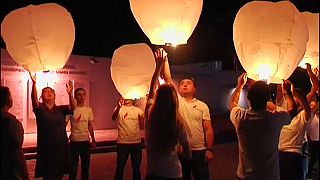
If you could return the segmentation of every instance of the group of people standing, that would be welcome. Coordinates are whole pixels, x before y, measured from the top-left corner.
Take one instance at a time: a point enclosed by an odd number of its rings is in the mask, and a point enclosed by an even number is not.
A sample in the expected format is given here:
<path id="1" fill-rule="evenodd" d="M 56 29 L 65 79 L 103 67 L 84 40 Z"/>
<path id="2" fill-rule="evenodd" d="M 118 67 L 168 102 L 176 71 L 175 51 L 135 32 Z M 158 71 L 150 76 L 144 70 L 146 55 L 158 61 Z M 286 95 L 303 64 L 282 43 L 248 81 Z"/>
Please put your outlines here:
<path id="1" fill-rule="evenodd" d="M 142 155 L 139 125 L 139 121 L 145 121 L 145 139 L 147 166 L 146 169 L 146 179 L 154 180 L 163 179 L 192 179 L 192 174 L 194 179 L 199 179 L 204 180 L 209 179 L 209 164 L 213 158 L 213 139 L 214 137 L 209 110 L 208 106 L 203 102 L 195 98 L 196 86 L 195 80 L 191 77 L 182 78 L 177 91 L 172 82 L 168 59 L 165 51 L 160 48 L 155 53 L 156 69 L 152 77 L 149 94 L 148 94 L 144 111 L 134 106 L 133 101 L 128 99 L 120 99 L 120 100 L 113 113 L 112 119 L 118 120 L 118 137 L 117 164 L 114 180 L 123 179 L 123 170 L 130 153 L 133 173 L 133 179 L 141 179 L 140 167 Z M 159 85 L 158 80 L 161 70 L 166 84 Z"/>
<path id="2" fill-rule="evenodd" d="M 73 96 L 73 86 L 71 80 L 66 86 L 66 90 L 69 96 L 69 105 L 55 105 L 55 91 L 50 87 L 43 87 L 40 98 L 42 102 L 38 101 L 36 82 L 36 76 L 32 76 L 29 71 L 32 82 L 31 98 L 33 110 L 36 116 L 37 132 L 37 153 L 36 158 L 35 173 L 34 177 L 41 177 L 45 180 L 55 180 L 62 179 L 64 174 L 70 174 L 68 179 L 77 179 L 77 173 L 79 158 L 81 158 L 81 179 L 89 179 L 90 151 L 90 147 L 95 148 L 95 138 L 92 124 L 93 116 L 92 109 L 85 106 L 86 92 L 83 88 L 78 88 L 74 91 L 75 99 Z M 1 169 L 1 179 L 30 179 L 28 172 L 24 155 L 22 150 L 23 138 L 23 128 L 21 123 L 11 114 L 7 111 L 12 107 L 12 99 L 9 87 L 1 86 L 1 97 L 6 101 L 1 101 L 1 137 L 3 141 L 1 141 Z M 68 121 L 68 115 L 71 125 L 71 133 L 69 138 L 67 137 L 66 126 Z"/>
<path id="3" fill-rule="evenodd" d="M 145 130 L 145 141 L 147 165 L 146 170 L 146 180 L 170 179 L 201 180 L 209 180 L 209 164 L 213 159 L 213 148 L 214 136 L 209 109 L 207 105 L 195 97 L 196 87 L 196 81 L 191 77 L 182 78 L 177 87 L 173 85 L 167 54 L 163 49 L 159 48 L 155 53 L 156 68 L 151 81 L 144 111 L 134 105 L 134 101 L 130 99 L 120 99 L 112 114 L 112 119 L 118 121 L 117 164 L 114 179 L 119 180 L 123 179 L 123 173 L 129 154 L 131 159 L 133 179 L 140 180 L 141 176 L 140 168 L 142 157 L 142 145 L 140 133 L 140 123 L 144 124 Z M 312 179 L 312 172 L 318 159 L 319 139 L 319 109 L 318 105 L 319 81 L 307 63 L 307 71 L 312 83 L 311 91 L 307 94 L 296 88 L 289 80 L 284 80 L 282 85 L 278 85 L 277 99 L 274 103 L 270 97 L 270 87 L 265 81 L 248 81 L 246 72 L 240 75 L 235 90 L 229 100 L 230 119 L 234 126 L 238 137 L 239 151 L 239 159 L 236 177 L 240 180 L 302 180 L 306 177 L 303 171 L 302 154 L 303 144 L 308 138 L 310 158 L 307 178 Z M 35 172 L 35 177 L 43 177 L 43 179 L 62 179 L 63 174 L 70 174 L 68 179 L 76 179 L 79 157 L 81 158 L 81 179 L 89 179 L 90 153 L 90 148 L 96 148 L 96 143 L 92 124 L 93 116 L 92 109 L 85 106 L 86 92 L 83 88 L 75 89 L 73 98 L 73 88 L 72 83 L 66 84 L 66 90 L 69 96 L 69 105 L 55 105 L 55 91 L 49 87 L 43 88 L 41 94 L 42 103 L 38 101 L 36 85 L 36 77 L 30 74 L 32 85 L 31 100 L 37 123 L 37 152 Z M 12 98 L 8 87 L 1 86 L 1 155 L 2 168 L 1 179 L 29 179 L 27 168 L 22 149 L 23 137 L 23 128 L 20 122 L 8 111 L 12 106 Z M 246 109 L 239 106 L 239 97 L 243 88 L 249 88 L 247 97 L 250 103 L 250 108 Z M 66 132 L 67 114 L 71 117 L 71 133 L 69 139 Z M 165 83 L 159 85 L 158 78 L 162 73 Z"/>

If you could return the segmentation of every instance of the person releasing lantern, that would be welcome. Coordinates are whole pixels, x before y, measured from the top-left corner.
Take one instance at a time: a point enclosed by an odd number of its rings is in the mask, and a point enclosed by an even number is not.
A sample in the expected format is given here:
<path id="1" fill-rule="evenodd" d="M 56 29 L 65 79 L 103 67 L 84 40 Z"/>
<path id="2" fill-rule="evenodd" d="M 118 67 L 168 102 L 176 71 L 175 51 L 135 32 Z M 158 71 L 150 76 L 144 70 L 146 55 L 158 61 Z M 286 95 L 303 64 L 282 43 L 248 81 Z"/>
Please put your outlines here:
<path id="1" fill-rule="evenodd" d="M 175 46 L 181 44 L 186 44 L 188 39 L 192 33 L 199 19 L 202 10 L 203 0 L 162 0 L 161 2 L 154 0 L 130 0 L 130 4 L 131 10 L 136 20 L 143 31 L 147 35 L 150 40 L 152 44 L 161 45 L 167 45 L 167 44 Z"/>
<path id="2" fill-rule="evenodd" d="M 124 45 L 120 47 L 114 52 L 110 68 L 111 76 L 115 86 L 118 91 L 124 99 L 140 99 L 141 97 L 145 97 L 149 90 L 149 86 L 155 67 L 154 57 L 152 52 L 150 48 L 146 44 L 142 43 L 132 44 Z"/>
<path id="3" fill-rule="evenodd" d="M 309 37 L 307 26 L 301 14 L 291 2 L 287 1 L 281 1 L 276 3 L 260 1 L 254 1 L 248 3 L 241 7 L 236 16 L 233 26 L 233 40 L 237 54 L 242 65 L 248 74 L 248 77 L 254 80 L 266 80 L 271 83 L 282 83 L 282 79 L 288 79 L 296 68 L 303 57 L 306 50 L 306 45 Z"/>

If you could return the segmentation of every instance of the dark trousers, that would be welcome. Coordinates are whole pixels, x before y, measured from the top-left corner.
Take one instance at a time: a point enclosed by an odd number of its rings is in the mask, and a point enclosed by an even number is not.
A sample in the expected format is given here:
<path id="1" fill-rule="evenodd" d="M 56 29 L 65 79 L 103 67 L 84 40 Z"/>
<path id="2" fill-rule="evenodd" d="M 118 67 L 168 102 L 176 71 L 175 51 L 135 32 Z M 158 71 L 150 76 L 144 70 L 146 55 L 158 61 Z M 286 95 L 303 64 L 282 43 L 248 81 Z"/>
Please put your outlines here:
<path id="1" fill-rule="evenodd" d="M 180 162 L 182 167 L 183 179 L 186 180 L 191 180 L 192 174 L 194 180 L 209 180 L 209 172 L 208 163 L 205 162 L 205 156 L 206 150 L 194 150 L 196 151 L 192 151 L 192 159 L 190 160 L 186 160 L 180 157 Z"/>
<path id="2" fill-rule="evenodd" d="M 127 161 L 130 153 L 131 164 L 132 166 L 133 180 L 139 180 L 141 179 L 141 175 L 140 168 L 142 156 L 142 150 L 141 143 L 135 143 L 133 144 L 118 144 L 117 149 L 117 163 L 115 175 L 114 179 L 117 180 L 122 180 L 123 178 L 123 172 Z"/>
<path id="3" fill-rule="evenodd" d="M 280 167 L 280 180 L 304 180 L 303 173 L 302 161 L 302 157 L 301 154 L 297 153 L 289 152 L 284 152 L 280 151 L 279 153 Z"/>
<path id="4" fill-rule="evenodd" d="M 76 180 L 77 178 L 77 171 L 78 167 L 79 157 L 80 155 L 81 163 L 81 180 L 87 180 L 89 179 L 89 175 L 90 157 L 90 142 L 88 141 L 72 141 L 70 142 L 71 156 L 71 170 L 69 178 L 71 180 Z"/>
<path id="5" fill-rule="evenodd" d="M 308 170 L 307 177 L 311 179 L 315 177 L 314 176 L 315 174 L 319 174 L 319 141 L 313 141 L 309 140 L 308 143 L 308 148 L 309 157 Z M 315 167 L 317 163 L 318 163 L 318 167 Z"/>

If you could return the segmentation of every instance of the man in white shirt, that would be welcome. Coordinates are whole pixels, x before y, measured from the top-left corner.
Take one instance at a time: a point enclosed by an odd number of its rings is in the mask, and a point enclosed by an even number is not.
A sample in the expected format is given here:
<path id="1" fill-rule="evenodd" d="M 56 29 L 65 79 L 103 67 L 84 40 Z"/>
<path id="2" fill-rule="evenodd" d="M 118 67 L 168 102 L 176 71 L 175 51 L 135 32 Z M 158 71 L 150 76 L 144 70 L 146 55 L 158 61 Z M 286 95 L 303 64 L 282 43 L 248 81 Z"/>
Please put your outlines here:
<path id="1" fill-rule="evenodd" d="M 182 164 L 183 180 L 191 180 L 191 174 L 195 180 L 209 180 L 209 164 L 213 159 L 213 147 L 214 135 L 208 106 L 203 102 L 195 98 L 196 86 L 195 79 L 188 77 L 181 80 L 178 88 L 179 96 L 179 111 L 183 118 L 187 128 L 189 137 L 190 145 L 192 152 L 192 160 L 187 160 L 180 158 L 181 166 Z M 164 79 L 166 83 L 173 84 L 172 82 L 168 59 L 164 62 L 163 71 Z"/>
<path id="2" fill-rule="evenodd" d="M 237 171 L 237 176 L 239 180 L 253 179 L 266 180 L 280 180 L 279 163 L 279 158 L 278 145 L 280 132 L 283 126 L 290 123 L 291 118 L 289 113 L 284 111 L 272 111 L 274 112 L 267 111 L 267 103 L 270 98 L 269 86 L 264 81 L 255 81 L 249 88 L 247 97 L 251 107 L 247 109 L 242 108 L 238 105 L 240 94 L 247 81 L 247 77 L 246 73 L 239 76 L 236 88 L 231 96 L 229 101 L 230 119 L 234 125 L 238 137 L 239 151 L 239 161 Z M 295 106 L 290 89 L 290 83 L 286 81 L 283 84 L 283 90 L 289 112 L 295 111 Z"/>
<path id="3" fill-rule="evenodd" d="M 96 143 L 92 124 L 93 118 L 93 113 L 91 107 L 87 107 L 84 105 L 86 98 L 86 91 L 82 88 L 77 88 L 74 92 L 74 96 L 76 100 L 76 107 L 70 121 L 71 125 L 70 143 L 71 153 L 71 161 L 72 159 L 71 165 L 70 180 L 77 180 L 77 174 L 79 155 L 81 159 L 81 179 L 86 180 L 90 179 L 89 178 L 90 154 L 90 147 L 96 148 Z M 90 142 L 89 134 L 90 134 L 92 140 L 91 144 Z"/>
<path id="4" fill-rule="evenodd" d="M 118 129 L 117 152 L 117 165 L 114 180 L 123 180 L 123 172 L 129 155 L 130 153 L 131 162 L 132 166 L 133 180 L 141 180 L 140 164 L 141 166 L 142 152 L 141 139 L 140 134 L 139 123 L 144 120 L 144 112 L 139 108 L 134 106 L 134 103 L 132 99 L 123 99 L 121 98 L 118 103 L 114 111 L 112 116 L 112 120 L 118 120 Z"/>

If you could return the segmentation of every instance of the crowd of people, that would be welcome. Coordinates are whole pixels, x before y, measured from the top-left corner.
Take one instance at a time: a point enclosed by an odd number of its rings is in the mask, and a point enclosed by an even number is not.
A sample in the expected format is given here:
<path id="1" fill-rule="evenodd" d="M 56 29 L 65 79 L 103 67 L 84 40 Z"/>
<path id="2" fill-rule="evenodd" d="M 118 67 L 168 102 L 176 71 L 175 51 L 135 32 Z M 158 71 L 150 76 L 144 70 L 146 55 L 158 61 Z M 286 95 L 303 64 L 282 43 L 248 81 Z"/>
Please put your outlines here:
<path id="1" fill-rule="evenodd" d="M 142 157 L 142 144 L 139 125 L 143 122 L 145 129 L 145 143 L 147 164 L 145 180 L 160 180 L 164 179 L 209 180 L 209 164 L 214 158 L 213 146 L 214 142 L 214 136 L 209 108 L 206 103 L 194 97 L 197 89 L 195 78 L 185 76 L 176 87 L 172 81 L 168 57 L 164 49 L 160 48 L 155 51 L 156 68 L 151 80 L 149 93 L 146 99 L 146 105 L 144 110 L 136 107 L 133 100 L 120 98 L 112 114 L 112 120 L 116 120 L 118 124 L 117 157 L 114 180 L 123 180 L 123 172 L 129 156 L 131 160 L 133 179 L 138 180 L 142 179 L 140 169 Z M 278 86 L 276 102 L 271 99 L 269 85 L 264 81 L 255 81 L 248 79 L 246 73 L 241 74 L 238 78 L 236 87 L 229 100 L 230 119 L 235 128 L 238 139 L 239 153 L 238 167 L 235 173 L 238 180 L 296 180 L 313 179 L 314 171 L 318 174 L 319 162 L 319 89 L 318 72 L 314 73 L 308 63 L 306 69 L 312 84 L 310 92 L 304 92 L 288 80 L 283 80 L 282 84 Z M 55 105 L 55 90 L 49 87 L 43 88 L 41 94 L 39 103 L 36 86 L 36 77 L 30 74 L 32 85 L 31 97 L 33 110 L 36 117 L 37 131 L 37 152 L 35 170 L 35 177 L 41 177 L 45 180 L 55 180 L 62 179 L 63 175 L 69 174 L 69 179 L 77 179 L 77 171 L 80 156 L 81 162 L 81 180 L 89 179 L 90 157 L 90 148 L 96 148 L 93 124 L 94 116 L 91 108 L 85 106 L 86 92 L 83 88 L 77 88 L 73 93 L 73 86 L 71 82 L 66 84 L 66 91 L 69 97 L 69 105 Z M 24 131 L 21 122 L 8 112 L 12 105 L 12 98 L 8 87 L 1 86 L 1 179 L 30 179 L 22 149 Z M 246 109 L 239 106 L 240 94 L 243 88 L 248 88 L 247 98 L 250 103 L 250 107 Z M 309 155 L 307 169 L 304 165 L 303 151 L 307 141 Z M 66 126 L 69 121 L 71 125 L 71 135 L 67 137 Z M 159 85 L 158 78 L 162 73 L 165 83 Z"/>

